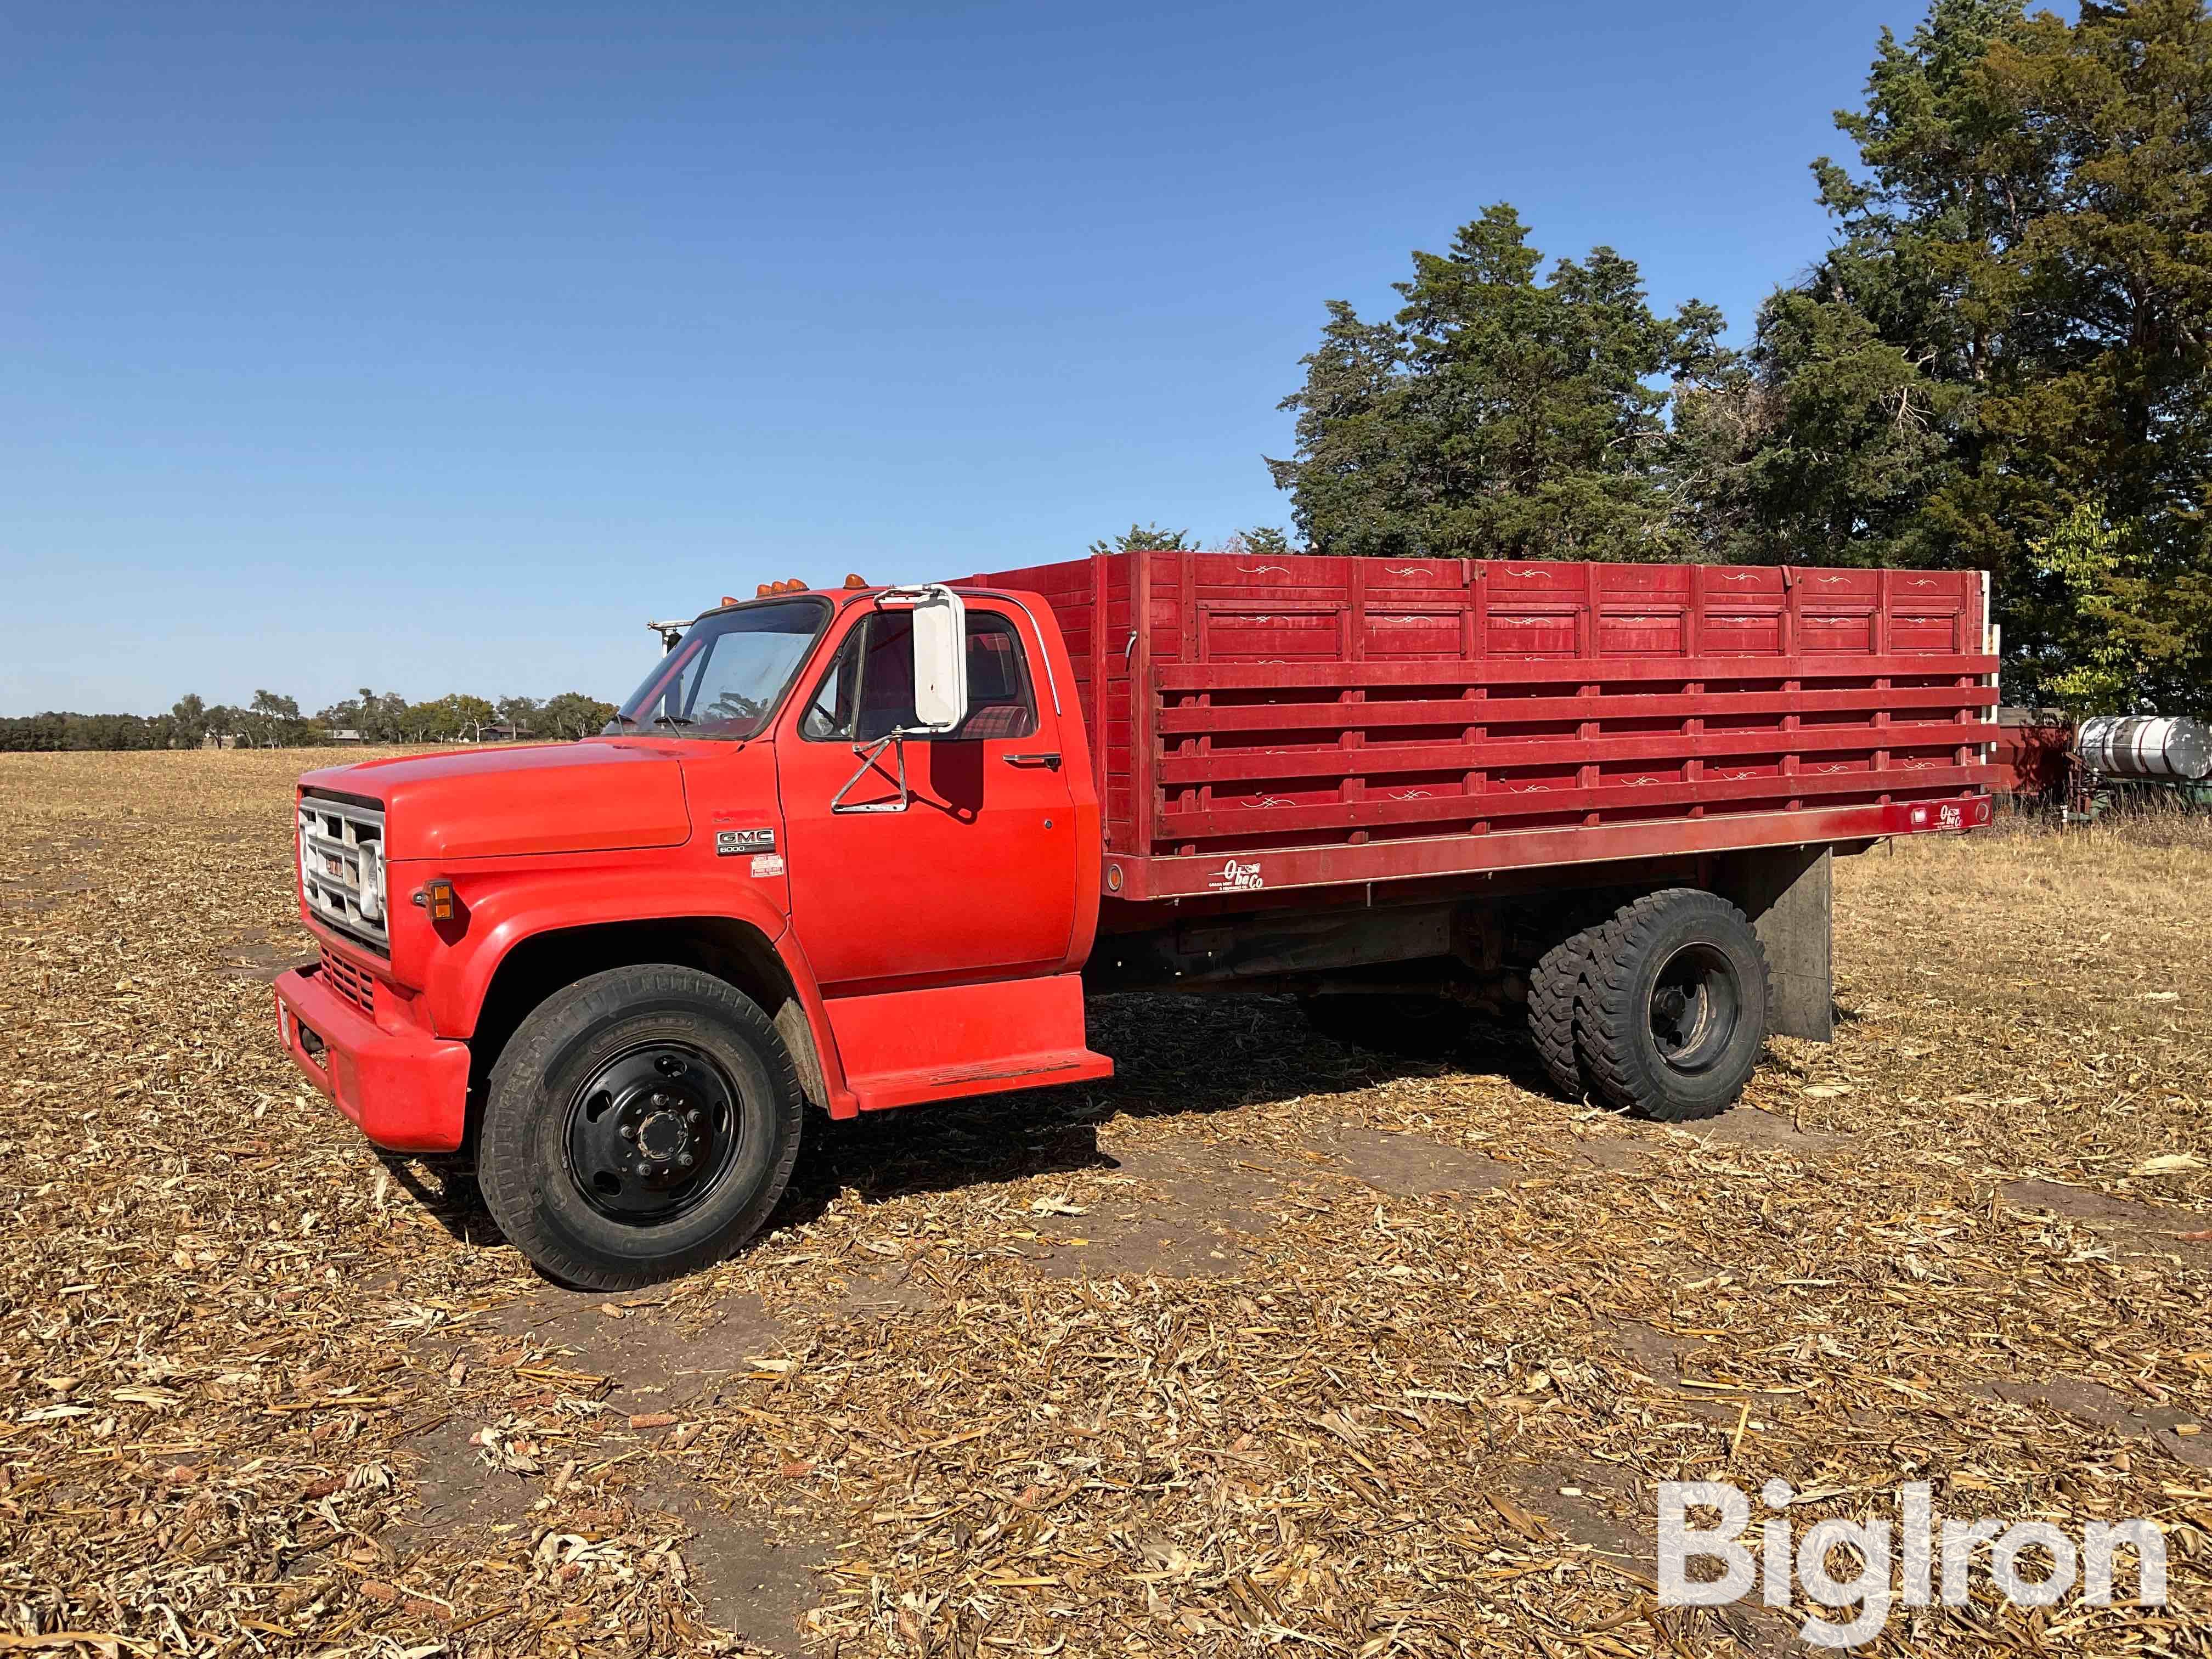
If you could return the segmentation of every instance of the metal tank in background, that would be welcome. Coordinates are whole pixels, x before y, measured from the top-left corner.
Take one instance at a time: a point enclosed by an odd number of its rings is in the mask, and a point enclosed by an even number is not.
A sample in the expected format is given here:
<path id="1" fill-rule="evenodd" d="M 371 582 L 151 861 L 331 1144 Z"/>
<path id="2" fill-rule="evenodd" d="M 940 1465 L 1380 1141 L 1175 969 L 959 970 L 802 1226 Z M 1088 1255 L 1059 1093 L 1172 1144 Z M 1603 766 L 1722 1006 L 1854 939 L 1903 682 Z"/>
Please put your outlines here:
<path id="1" fill-rule="evenodd" d="M 2187 717 L 2101 715 L 2082 720 L 2076 732 L 2075 749 L 2084 769 L 2109 777 L 2194 782 L 2212 775 L 2212 735 L 2204 722 Z"/>

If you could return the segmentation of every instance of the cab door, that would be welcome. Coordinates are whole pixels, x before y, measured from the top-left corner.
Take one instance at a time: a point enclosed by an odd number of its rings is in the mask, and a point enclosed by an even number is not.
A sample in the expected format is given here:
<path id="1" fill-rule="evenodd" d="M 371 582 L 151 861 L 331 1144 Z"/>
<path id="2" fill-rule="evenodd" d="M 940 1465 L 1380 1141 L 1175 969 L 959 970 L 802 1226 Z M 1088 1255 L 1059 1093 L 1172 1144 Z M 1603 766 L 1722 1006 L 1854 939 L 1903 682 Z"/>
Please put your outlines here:
<path id="1" fill-rule="evenodd" d="M 981 598 L 968 601 L 966 624 L 969 714 L 949 737 L 882 743 L 914 718 L 913 640 L 906 613 L 861 606 L 823 669 L 793 702 L 777 741 L 793 929 L 825 994 L 836 996 L 1061 970 L 1070 952 L 1079 897 L 1076 817 L 1059 716 L 1037 693 L 1038 640 L 1012 608 Z M 903 749 L 906 805 L 900 811 L 900 749 Z"/>

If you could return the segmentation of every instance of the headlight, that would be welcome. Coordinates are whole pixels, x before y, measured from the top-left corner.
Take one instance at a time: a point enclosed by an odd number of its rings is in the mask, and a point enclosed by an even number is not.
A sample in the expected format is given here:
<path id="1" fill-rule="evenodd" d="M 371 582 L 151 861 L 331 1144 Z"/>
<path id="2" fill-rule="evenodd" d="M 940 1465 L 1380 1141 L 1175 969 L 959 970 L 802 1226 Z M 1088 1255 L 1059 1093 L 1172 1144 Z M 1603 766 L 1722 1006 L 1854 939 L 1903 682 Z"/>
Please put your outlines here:
<path id="1" fill-rule="evenodd" d="M 386 914 L 386 872 L 379 842 L 371 842 L 360 844 L 358 851 L 360 878 L 359 905 L 363 920 L 374 923 L 382 923 Z"/>

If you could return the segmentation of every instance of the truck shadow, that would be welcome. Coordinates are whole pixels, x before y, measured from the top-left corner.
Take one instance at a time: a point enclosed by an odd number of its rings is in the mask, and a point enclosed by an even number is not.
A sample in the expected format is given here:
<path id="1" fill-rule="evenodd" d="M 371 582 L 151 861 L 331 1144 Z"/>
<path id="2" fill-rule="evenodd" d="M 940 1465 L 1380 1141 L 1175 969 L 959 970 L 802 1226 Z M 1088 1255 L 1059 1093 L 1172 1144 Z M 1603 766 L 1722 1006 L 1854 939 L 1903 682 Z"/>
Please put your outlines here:
<path id="1" fill-rule="evenodd" d="M 1400 1079 L 1476 1071 L 1540 1093 L 1547 1086 L 1532 1049 L 1517 1031 L 1474 1027 L 1450 1060 L 1409 1059 L 1339 1043 L 1312 1030 L 1291 998 L 1255 996 L 1231 998 L 1142 994 L 1099 998 L 1091 1005 L 1091 1043 L 1117 1061 L 1113 1079 L 1078 1088 L 1025 1091 L 836 1122 L 810 1120 L 810 1139 L 771 1227 L 804 1226 L 844 1190 L 871 1204 L 919 1193 L 947 1192 L 1118 1164 L 1098 1144 L 1098 1125 L 1117 1118 L 1201 1115 L 1291 1097 L 1355 1094 Z"/>
<path id="2" fill-rule="evenodd" d="M 872 1205 L 913 1194 L 955 1191 L 1117 1164 L 1098 1143 L 1098 1124 L 1119 1118 L 1203 1115 L 1287 1098 L 1356 1093 L 1401 1079 L 1476 1071 L 1538 1093 L 1548 1088 L 1532 1050 L 1517 1031 L 1475 1026 L 1450 1060 L 1412 1060 L 1340 1043 L 1312 1031 L 1291 998 L 1180 996 L 1145 994 L 1099 998 L 1091 1006 L 1091 1045 L 1116 1060 L 1116 1076 L 1101 1085 L 1025 1091 L 834 1122 L 808 1113 L 807 1139 L 785 1197 L 764 1231 L 804 1225 L 821 1216 L 842 1191 Z M 484 1244 L 500 1239 L 465 1158 L 383 1156 L 389 1175 L 460 1243 Z"/>

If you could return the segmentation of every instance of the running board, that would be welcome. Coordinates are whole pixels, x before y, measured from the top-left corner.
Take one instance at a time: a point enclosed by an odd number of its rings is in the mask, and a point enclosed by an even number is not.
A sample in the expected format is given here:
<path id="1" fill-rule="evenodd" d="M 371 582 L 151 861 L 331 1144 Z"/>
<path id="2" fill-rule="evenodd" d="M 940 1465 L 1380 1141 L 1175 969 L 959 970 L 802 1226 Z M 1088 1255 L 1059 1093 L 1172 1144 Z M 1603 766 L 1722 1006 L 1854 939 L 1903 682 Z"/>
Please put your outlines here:
<path id="1" fill-rule="evenodd" d="M 830 1000 L 825 1009 L 848 1085 L 863 1112 L 978 1095 L 1100 1079 L 1112 1075 L 1113 1061 L 1085 1047 L 1081 975 L 1067 975 Z"/>

